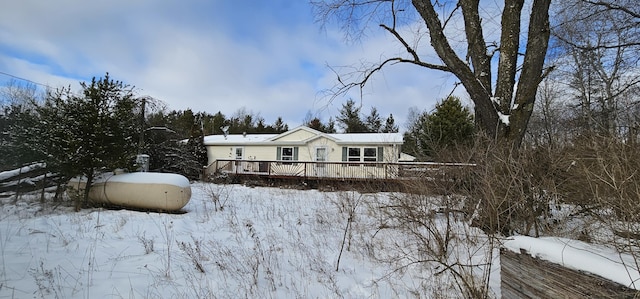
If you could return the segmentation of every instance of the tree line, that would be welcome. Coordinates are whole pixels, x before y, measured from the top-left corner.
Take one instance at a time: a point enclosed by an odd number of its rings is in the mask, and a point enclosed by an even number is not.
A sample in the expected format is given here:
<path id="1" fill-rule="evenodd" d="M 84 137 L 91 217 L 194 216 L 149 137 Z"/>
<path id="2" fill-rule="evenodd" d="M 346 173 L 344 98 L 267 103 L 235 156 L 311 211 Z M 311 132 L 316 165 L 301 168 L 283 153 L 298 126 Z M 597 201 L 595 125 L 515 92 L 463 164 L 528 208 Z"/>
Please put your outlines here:
<path id="1" fill-rule="evenodd" d="M 370 114 L 365 114 L 361 111 L 363 106 L 357 104 L 353 99 L 348 99 L 340 108 L 336 117 L 331 116 L 327 123 L 323 123 L 321 119 L 308 113 L 303 122 L 304 125 L 322 132 L 329 133 L 336 133 L 339 127 L 343 133 L 398 133 L 399 127 L 395 124 L 395 120 L 392 114 L 385 118 L 380 115 L 376 107 L 371 107 Z"/>
<path id="2" fill-rule="evenodd" d="M 34 85 L 21 85 L 15 81 L 10 82 L 1 90 L 2 108 L 0 115 L 1 149 L 0 166 L 4 169 L 17 168 L 29 163 L 44 161 L 62 177 L 66 178 L 76 175 L 84 175 L 91 178 L 101 170 L 119 168 L 132 168 L 134 157 L 138 154 L 148 154 L 150 158 L 149 171 L 181 173 L 192 179 L 198 178 L 207 160 L 206 151 L 203 144 L 203 136 L 214 134 L 223 134 L 223 127 L 230 134 L 282 133 L 290 129 L 280 116 L 270 125 L 259 115 L 242 107 L 229 116 L 222 113 L 194 112 L 190 109 L 182 110 L 168 110 L 162 102 L 154 98 L 135 96 L 133 87 L 111 78 L 108 73 L 103 78 L 93 78 L 90 83 L 81 82 L 81 93 L 73 93 L 69 87 L 39 93 Z M 463 138 L 470 131 L 452 133 L 451 129 L 444 129 L 450 123 L 460 121 L 467 123 L 457 125 L 469 127 L 472 118 L 468 108 L 463 107 L 457 98 L 450 98 L 436 106 L 435 113 L 421 112 L 420 116 L 413 119 L 405 135 L 407 151 L 423 159 L 433 151 L 432 143 L 450 144 Z M 350 98 L 341 106 L 335 119 L 331 116 L 326 124 L 309 112 L 302 123 L 319 131 L 329 133 L 343 132 L 350 133 L 387 133 L 400 131 L 392 114 L 384 119 L 373 106 L 368 115 L 361 112 L 362 107 Z M 458 116 L 462 117 L 457 120 L 441 120 Z"/>
<path id="3" fill-rule="evenodd" d="M 150 155 L 149 171 L 180 173 L 192 179 L 198 178 L 207 162 L 206 150 L 203 144 L 204 135 L 223 134 L 223 127 L 229 134 L 254 133 L 282 133 L 290 129 L 280 116 L 272 123 L 268 123 L 260 115 L 242 108 L 229 116 L 221 113 L 194 112 L 190 109 L 169 111 L 161 101 L 146 96 L 140 97 L 135 94 L 134 87 L 113 79 L 108 73 L 100 78 L 94 78 L 89 82 L 81 82 L 81 90 L 75 93 L 68 86 L 40 93 L 34 85 L 11 82 L 1 89 L 0 138 L 0 169 L 13 169 L 35 162 L 45 162 L 49 170 L 57 175 L 60 183 L 74 176 L 82 175 L 87 178 L 89 183 L 102 172 L 121 168 L 133 171 L 141 165 L 135 165 L 135 157 L 140 154 Z M 361 113 L 361 108 L 351 99 L 343 104 L 334 121 L 332 116 L 326 124 L 309 113 L 302 123 L 321 132 L 335 133 L 338 128 L 347 133 L 387 133 L 400 131 L 391 113 L 387 118 L 382 118 L 374 106 L 368 115 Z"/>

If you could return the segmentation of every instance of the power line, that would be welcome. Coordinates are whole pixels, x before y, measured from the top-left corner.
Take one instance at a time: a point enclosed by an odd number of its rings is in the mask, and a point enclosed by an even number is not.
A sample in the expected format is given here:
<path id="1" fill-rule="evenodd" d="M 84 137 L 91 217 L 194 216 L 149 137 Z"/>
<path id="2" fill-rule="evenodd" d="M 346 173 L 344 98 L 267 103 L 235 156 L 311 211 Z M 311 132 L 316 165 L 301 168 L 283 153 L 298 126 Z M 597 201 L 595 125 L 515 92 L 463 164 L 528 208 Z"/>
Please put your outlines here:
<path id="1" fill-rule="evenodd" d="M 2 74 L 16 79 L 25 81 L 33 84 L 42 86 L 51 89 L 52 87 L 46 84 L 41 83 L 31 80 L 13 75 L 2 71 L 0 71 L 0 74 Z"/>

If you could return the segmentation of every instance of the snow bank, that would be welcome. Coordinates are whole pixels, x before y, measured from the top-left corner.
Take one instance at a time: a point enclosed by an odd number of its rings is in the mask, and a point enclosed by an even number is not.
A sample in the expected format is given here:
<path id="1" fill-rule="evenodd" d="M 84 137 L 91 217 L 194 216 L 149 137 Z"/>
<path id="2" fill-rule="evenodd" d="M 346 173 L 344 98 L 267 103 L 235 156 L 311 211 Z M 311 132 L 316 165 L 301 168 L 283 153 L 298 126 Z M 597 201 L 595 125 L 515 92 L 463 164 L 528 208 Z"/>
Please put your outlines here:
<path id="1" fill-rule="evenodd" d="M 509 238 L 504 244 L 504 248 L 520 254 L 522 249 L 532 256 L 576 270 L 588 272 L 621 284 L 634 289 L 640 289 L 640 273 L 636 266 L 636 262 L 632 256 L 627 254 L 621 254 L 611 248 L 587 243 L 575 240 L 553 237 L 535 238 L 524 236 L 515 236 Z"/>

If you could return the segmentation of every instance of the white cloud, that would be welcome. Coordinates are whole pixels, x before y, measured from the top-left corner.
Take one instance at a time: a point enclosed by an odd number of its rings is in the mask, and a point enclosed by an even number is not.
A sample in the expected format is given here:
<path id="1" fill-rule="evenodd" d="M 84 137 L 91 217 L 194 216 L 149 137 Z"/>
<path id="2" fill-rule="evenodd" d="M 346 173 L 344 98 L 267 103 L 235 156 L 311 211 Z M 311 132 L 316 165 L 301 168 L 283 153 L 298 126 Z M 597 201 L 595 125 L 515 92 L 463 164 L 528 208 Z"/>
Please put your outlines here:
<path id="1" fill-rule="evenodd" d="M 262 115 L 269 124 L 281 115 L 290 126 L 297 126 L 309 110 L 320 114 L 326 119 L 335 115 L 346 98 L 338 98 L 332 104 L 318 94 L 336 83 L 334 73 L 324 65 L 343 66 L 356 65 L 361 61 L 377 62 L 388 57 L 405 53 L 386 33 L 373 34 L 359 44 L 343 44 L 341 33 L 330 28 L 324 31 L 310 19 L 305 23 L 276 24 L 277 18 L 271 17 L 260 18 L 260 11 L 242 15 L 257 18 L 237 20 L 245 30 L 251 29 L 250 35 L 239 35 L 242 30 L 234 30 L 233 24 L 223 23 L 233 19 L 228 2 L 195 1 L 195 7 L 176 1 L 158 2 L 149 0 L 96 2 L 73 0 L 50 1 L 24 0 L 7 3 L 0 14 L 0 70 L 39 82 L 56 85 L 104 75 L 107 71 L 116 79 L 137 86 L 141 94 L 155 97 L 168 103 L 170 109 L 190 109 L 213 113 L 220 111 L 229 116 L 242 107 Z M 454 79 L 444 73 L 407 65 L 394 65 L 375 75 L 364 91 L 363 112 L 368 113 L 371 106 L 376 107 L 381 115 L 393 114 L 398 124 L 402 124 L 410 106 L 417 106 L 422 109 L 430 109 L 436 101 L 449 93 Z M 361 98 L 358 89 L 348 94 L 357 101 Z M 428 45 L 428 40 L 422 40 L 421 44 Z"/>

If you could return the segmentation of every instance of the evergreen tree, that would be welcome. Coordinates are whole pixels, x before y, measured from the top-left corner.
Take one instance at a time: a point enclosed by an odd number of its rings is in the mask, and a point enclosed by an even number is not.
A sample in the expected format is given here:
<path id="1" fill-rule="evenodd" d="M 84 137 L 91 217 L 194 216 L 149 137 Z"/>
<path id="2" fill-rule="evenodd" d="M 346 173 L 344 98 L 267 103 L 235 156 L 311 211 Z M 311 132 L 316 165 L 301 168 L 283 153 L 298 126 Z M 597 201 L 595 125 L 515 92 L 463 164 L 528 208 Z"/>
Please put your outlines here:
<path id="1" fill-rule="evenodd" d="M 209 135 L 222 133 L 220 127 L 224 121 L 224 116 L 221 121 L 217 119 L 217 114 L 213 115 L 205 112 L 198 112 L 195 117 L 199 118 L 202 122 L 202 127 L 204 136 Z"/>
<path id="2" fill-rule="evenodd" d="M 98 79 L 94 77 L 89 84 L 82 82 L 82 95 L 72 94 L 68 89 L 49 94 L 46 103 L 38 108 L 42 123 L 42 136 L 50 136 L 46 148 L 48 165 L 56 165 L 59 171 L 66 176 L 77 175 L 84 175 L 87 180 L 87 187 L 91 185 L 96 174 L 106 169 L 125 168 L 130 167 L 130 163 L 137 150 L 139 131 L 138 117 L 135 112 L 138 104 L 129 86 L 119 81 L 112 80 L 108 73 L 102 78 Z M 88 200 L 88 188 L 85 189 L 84 202 Z M 79 198 L 76 202 L 76 210 L 82 206 Z"/>
<path id="3" fill-rule="evenodd" d="M 325 126 L 322 122 L 318 117 L 315 117 L 305 123 L 306 126 L 310 128 L 321 132 L 325 132 Z"/>
<path id="4" fill-rule="evenodd" d="M 436 158 L 438 151 L 454 146 L 463 145 L 470 141 L 474 131 L 474 126 L 473 117 L 469 109 L 463 106 L 457 97 L 450 97 L 435 105 L 435 111 L 431 114 L 425 111 L 419 113 L 416 111 L 410 111 L 410 123 L 404 135 L 404 141 L 403 150 L 408 153 L 414 155 L 421 160 Z"/>
<path id="5" fill-rule="evenodd" d="M 356 107 L 355 102 L 350 98 L 342 107 L 339 112 L 339 116 L 336 118 L 340 126 L 345 133 L 359 133 L 368 131 L 367 127 L 360 117 L 360 107 Z"/>
<path id="6" fill-rule="evenodd" d="M 289 129 L 288 125 L 284 123 L 282 117 L 278 117 L 273 126 L 275 132 L 273 133 L 282 133 L 288 131 Z"/>
<path id="7" fill-rule="evenodd" d="M 10 80 L 0 88 L 0 170 L 10 169 L 14 169 L 36 161 L 42 161 L 43 157 L 38 148 L 31 148 L 24 143 L 25 138 L 32 138 L 32 134 L 28 134 L 39 124 L 35 107 L 42 101 L 35 85 L 30 83 L 22 84 L 15 80 Z M 19 131 L 21 132 L 20 136 L 15 134 Z"/>
<path id="8" fill-rule="evenodd" d="M 337 132 L 335 126 L 335 119 L 334 121 L 333 117 L 330 117 L 328 122 L 326 126 L 325 127 L 325 133 L 335 133 Z"/>
<path id="9" fill-rule="evenodd" d="M 430 158 L 425 147 L 426 145 L 426 140 L 424 139 L 424 135 L 426 124 L 426 120 L 429 114 L 425 111 L 419 113 L 416 108 L 409 111 L 409 121 L 407 130 L 404 135 L 403 151 L 416 157 L 420 160 L 430 160 Z"/>
<path id="10" fill-rule="evenodd" d="M 35 162 L 43 162 L 47 156 L 47 152 L 43 149 L 48 145 L 43 136 L 47 136 L 46 127 L 43 123 L 38 114 L 35 107 L 22 104 L 14 104 L 4 109 L 3 119 L 1 127 L 2 133 L 0 151 L 0 159 L 3 169 L 16 168 Z"/>
<path id="11" fill-rule="evenodd" d="M 381 131 L 382 125 L 382 120 L 375 107 L 372 107 L 371 110 L 370 114 L 365 118 L 365 121 L 366 131 L 372 133 L 377 133 Z"/>
<path id="12" fill-rule="evenodd" d="M 222 134 L 222 127 L 224 127 L 226 118 L 219 110 L 216 114 L 211 117 L 211 123 L 209 126 L 205 126 L 205 128 L 209 127 L 212 129 L 206 133 L 205 134 L 205 135 L 214 134 Z"/>
<path id="13" fill-rule="evenodd" d="M 438 150 L 449 147 L 466 143 L 470 140 L 474 131 L 474 126 L 473 117 L 469 109 L 463 106 L 458 98 L 452 96 L 435 105 L 435 112 L 427 116 L 424 124 L 424 131 L 422 135 L 421 141 L 427 154 L 433 155 Z"/>
<path id="14" fill-rule="evenodd" d="M 190 179 L 197 179 L 201 176 L 202 168 L 208 163 L 204 140 L 205 120 L 210 127 L 215 121 L 222 122 L 216 119 L 217 115 L 212 116 L 203 112 L 194 113 L 189 109 L 182 111 L 172 111 L 165 116 L 161 117 L 164 113 L 160 112 L 152 115 L 149 121 L 152 129 L 148 130 L 145 139 L 145 146 L 142 153 L 148 154 L 150 158 L 149 170 L 155 172 L 163 172 L 178 173 Z"/>
<path id="15" fill-rule="evenodd" d="M 392 114 L 391 113 L 387 119 L 386 119 L 384 127 L 381 130 L 382 133 L 395 133 L 399 132 L 399 128 L 398 127 L 395 123 L 395 121 Z"/>
<path id="16" fill-rule="evenodd" d="M 253 130 L 252 131 L 256 133 L 268 133 L 273 130 L 272 129 L 271 127 L 265 124 L 265 122 L 264 118 L 260 117 L 259 117 L 256 124 L 256 128 Z"/>
<path id="17" fill-rule="evenodd" d="M 314 117 L 305 123 L 306 126 L 315 130 L 326 133 L 335 133 L 335 129 L 334 126 L 333 121 L 331 118 L 329 123 L 325 124 L 324 124 L 320 118 L 316 117 Z"/>
<path id="18" fill-rule="evenodd" d="M 194 123 L 188 140 L 186 144 L 182 143 L 180 144 L 186 146 L 181 157 L 182 167 L 179 167 L 177 172 L 182 174 L 191 179 L 198 179 L 202 173 L 203 167 L 207 165 L 208 159 L 205 145 L 204 144 L 204 136 L 201 123 Z"/>
<path id="19" fill-rule="evenodd" d="M 197 123 L 196 115 L 191 109 L 187 109 L 183 111 L 178 111 L 172 115 L 175 118 L 171 120 L 170 128 L 176 131 L 181 138 L 187 138 L 191 136 L 193 130 L 193 126 Z"/>

